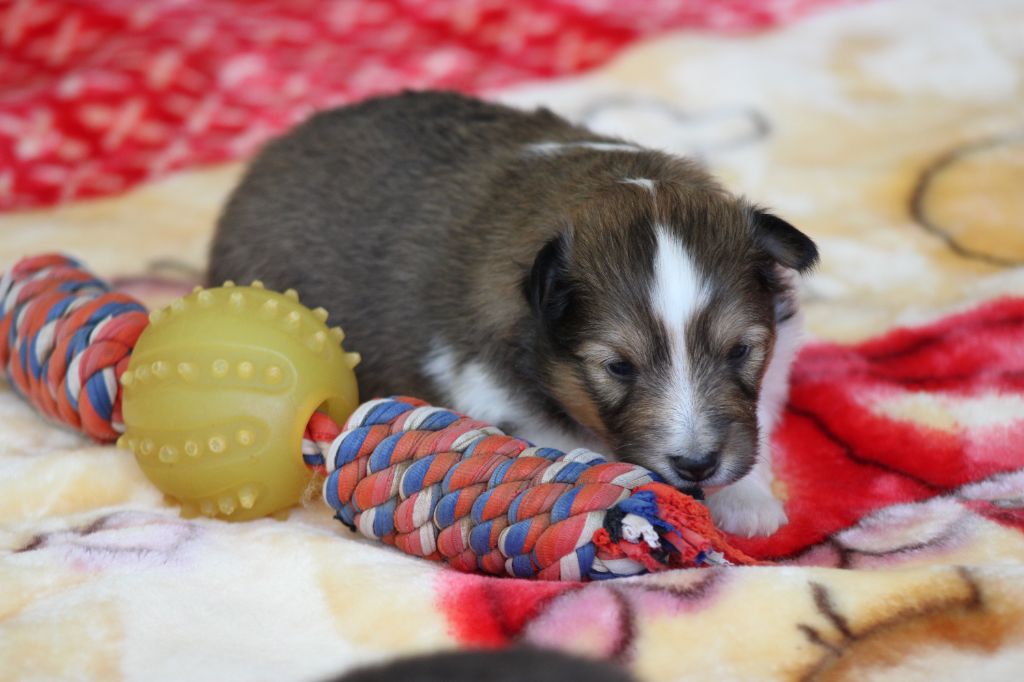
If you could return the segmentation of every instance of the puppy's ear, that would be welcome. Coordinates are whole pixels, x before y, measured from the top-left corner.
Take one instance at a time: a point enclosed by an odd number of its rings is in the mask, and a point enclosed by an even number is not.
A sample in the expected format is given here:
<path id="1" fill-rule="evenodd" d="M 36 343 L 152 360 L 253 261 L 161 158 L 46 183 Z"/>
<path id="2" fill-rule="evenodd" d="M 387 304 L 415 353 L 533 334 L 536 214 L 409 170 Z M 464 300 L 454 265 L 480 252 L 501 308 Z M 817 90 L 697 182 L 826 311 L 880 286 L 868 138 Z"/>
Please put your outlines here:
<path id="1" fill-rule="evenodd" d="M 753 221 L 756 239 L 772 258 L 782 265 L 802 273 L 806 272 L 815 266 L 819 259 L 817 247 L 809 237 L 781 218 L 762 210 L 754 210 Z"/>
<path id="2" fill-rule="evenodd" d="M 547 325 L 557 323 L 564 315 L 569 305 L 571 292 L 568 269 L 568 260 L 570 245 L 570 237 L 565 233 L 561 233 L 547 242 L 537 253 L 529 274 L 524 283 L 524 293 L 536 318 Z"/>

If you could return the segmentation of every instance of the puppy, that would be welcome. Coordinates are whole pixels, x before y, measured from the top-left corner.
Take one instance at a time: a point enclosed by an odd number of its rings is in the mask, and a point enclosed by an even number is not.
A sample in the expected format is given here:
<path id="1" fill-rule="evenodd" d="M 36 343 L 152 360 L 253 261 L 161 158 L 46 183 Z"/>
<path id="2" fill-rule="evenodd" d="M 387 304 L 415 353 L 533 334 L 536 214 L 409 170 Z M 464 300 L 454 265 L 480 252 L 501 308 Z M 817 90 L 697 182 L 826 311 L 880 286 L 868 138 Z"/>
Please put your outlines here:
<path id="1" fill-rule="evenodd" d="M 321 113 L 263 149 L 231 198 L 219 222 L 211 253 L 209 281 L 260 279 L 274 289 L 296 288 L 309 306 L 324 306 L 345 329 L 351 347 L 363 355 L 357 374 L 364 396 L 408 394 L 467 413 L 536 443 L 567 450 L 582 446 L 645 466 L 679 488 L 705 487 L 716 522 L 726 531 L 747 535 L 773 533 L 787 518 L 771 491 L 769 435 L 781 409 L 800 328 L 795 281 L 818 260 L 815 244 L 790 224 L 731 195 L 694 162 L 593 133 L 542 109 L 528 113 L 447 92 L 407 92 Z"/>

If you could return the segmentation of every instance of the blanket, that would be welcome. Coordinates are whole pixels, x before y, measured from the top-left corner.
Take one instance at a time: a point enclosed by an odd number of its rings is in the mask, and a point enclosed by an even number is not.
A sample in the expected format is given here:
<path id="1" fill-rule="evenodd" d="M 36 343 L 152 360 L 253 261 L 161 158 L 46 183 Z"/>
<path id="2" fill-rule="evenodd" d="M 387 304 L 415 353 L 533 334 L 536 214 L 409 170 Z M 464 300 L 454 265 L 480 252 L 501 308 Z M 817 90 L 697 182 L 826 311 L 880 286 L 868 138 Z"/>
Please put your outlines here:
<path id="1" fill-rule="evenodd" d="M 26 254 L 63 249 L 151 305 L 163 304 L 198 281 L 217 212 L 255 146 L 308 113 L 308 107 L 335 104 L 394 87 L 436 85 L 465 89 L 520 106 L 544 105 L 598 130 L 702 160 L 736 190 L 779 211 L 818 241 L 823 264 L 804 286 L 808 340 L 796 362 L 787 410 L 773 436 L 778 494 L 791 522 L 772 537 L 735 540 L 767 565 L 681 571 L 591 584 L 518 581 L 457 573 L 362 539 L 335 522 L 324 505 L 296 508 L 286 518 L 237 523 L 182 518 L 142 476 L 131 457 L 46 423 L 0 382 L 0 679 L 317 679 L 369 662 L 433 650 L 529 643 L 622 663 L 643 680 L 1012 679 L 1024 672 L 1024 229 L 1024 52 L 1024 7 L 1012 0 L 653 3 L 644 11 L 615 2 L 498 3 L 390 1 L 257 3 L 243 13 L 236 3 L 16 0 L 0 10 L 0 235 L 0 271 Z"/>

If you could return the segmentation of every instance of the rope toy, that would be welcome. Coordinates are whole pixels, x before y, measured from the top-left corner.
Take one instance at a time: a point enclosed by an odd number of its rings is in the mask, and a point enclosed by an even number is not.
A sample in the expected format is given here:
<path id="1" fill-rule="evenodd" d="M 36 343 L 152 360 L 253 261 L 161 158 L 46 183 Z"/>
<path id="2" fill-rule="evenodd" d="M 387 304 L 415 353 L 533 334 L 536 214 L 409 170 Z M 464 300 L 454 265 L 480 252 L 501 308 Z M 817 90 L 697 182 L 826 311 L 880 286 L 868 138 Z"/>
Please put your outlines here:
<path id="1" fill-rule="evenodd" d="M 310 422 L 302 449 L 308 466 L 325 471 L 324 498 L 342 523 L 368 537 L 393 545 L 405 553 L 444 562 L 458 570 L 552 580 L 603 579 L 679 567 L 751 562 L 748 557 L 728 545 L 713 525 L 705 506 L 659 481 L 656 474 L 636 465 L 610 461 L 584 448 L 565 453 L 508 436 L 494 426 L 406 397 L 366 401 L 349 418 L 344 431 L 317 414 Z"/>
<path id="2" fill-rule="evenodd" d="M 458 570 L 548 580 L 594 580 L 688 567 L 756 563 L 725 540 L 699 501 L 662 483 L 656 474 L 636 465 L 613 462 L 583 448 L 565 453 L 506 435 L 495 427 L 406 396 L 372 400 L 357 407 L 354 372 L 359 355 L 344 352 L 342 330 L 326 327 L 327 311 L 302 307 L 295 292 L 274 293 L 259 285 L 201 289 L 147 316 L 140 303 L 108 287 L 68 257 L 48 255 L 21 260 L 0 279 L 0 362 L 15 389 L 41 412 L 104 443 L 113 440 L 133 453 L 145 473 L 186 514 L 242 520 L 274 513 L 298 503 L 312 473 L 323 477 L 323 498 L 347 527 L 412 555 L 444 563 Z"/>
<path id="3" fill-rule="evenodd" d="M 0 279 L 0 361 L 12 386 L 41 412 L 101 442 L 113 440 L 123 429 L 120 394 L 116 379 L 127 367 L 129 355 L 148 321 L 145 308 L 131 297 L 110 291 L 109 286 L 85 270 L 74 260 L 58 255 L 45 255 L 21 260 Z"/>

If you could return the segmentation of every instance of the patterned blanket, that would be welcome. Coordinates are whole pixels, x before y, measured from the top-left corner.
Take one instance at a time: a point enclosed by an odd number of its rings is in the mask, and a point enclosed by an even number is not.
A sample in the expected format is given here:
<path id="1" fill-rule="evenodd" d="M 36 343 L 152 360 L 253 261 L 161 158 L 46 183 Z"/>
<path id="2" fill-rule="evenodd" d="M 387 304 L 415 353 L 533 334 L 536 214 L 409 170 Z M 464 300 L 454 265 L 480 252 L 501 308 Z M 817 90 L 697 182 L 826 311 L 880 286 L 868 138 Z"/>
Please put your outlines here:
<path id="1" fill-rule="evenodd" d="M 796 363 L 788 410 L 776 433 L 777 489 L 792 522 L 773 537 L 736 541 L 769 566 L 681 571 L 594 584 L 528 582 L 458 574 L 361 539 L 340 526 L 321 505 L 295 509 L 287 519 L 236 523 L 181 518 L 145 480 L 130 457 L 45 423 L 0 382 L 0 679 L 313 679 L 405 653 L 525 642 L 622 662 L 641 679 L 1018 679 L 1024 670 L 1024 172 L 1024 7 L 1012 0 L 896 0 L 862 3 L 720 1 L 651 3 L 646 12 L 615 2 L 390 1 L 241 3 L 231 0 L 168 2 L 16 0 L 0 6 L 0 206 L 0 271 L 25 254 L 63 249 L 153 305 L 165 302 L 198 280 L 216 213 L 253 146 L 318 107 L 405 85 L 462 87 L 522 106 L 543 103 L 592 127 L 703 160 L 740 192 L 777 209 L 818 241 L 824 262 L 805 290 L 810 340 Z"/>

